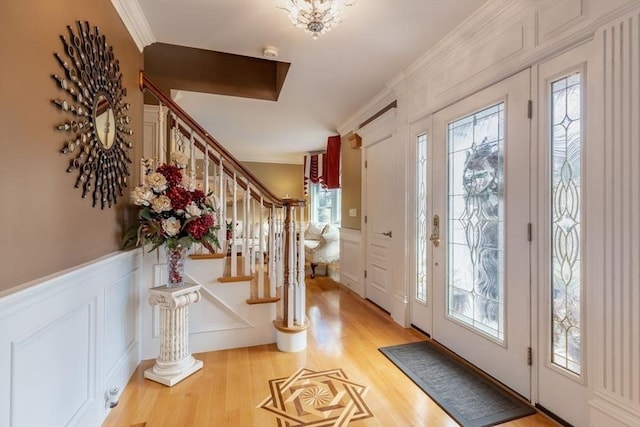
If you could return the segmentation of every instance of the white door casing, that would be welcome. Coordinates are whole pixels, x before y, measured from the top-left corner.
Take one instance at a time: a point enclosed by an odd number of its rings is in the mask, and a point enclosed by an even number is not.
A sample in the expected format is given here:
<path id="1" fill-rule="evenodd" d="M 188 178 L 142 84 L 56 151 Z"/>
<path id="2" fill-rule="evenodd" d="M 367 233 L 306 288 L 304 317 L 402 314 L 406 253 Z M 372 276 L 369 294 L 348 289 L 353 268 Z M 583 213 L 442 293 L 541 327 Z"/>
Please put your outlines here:
<path id="1" fill-rule="evenodd" d="M 530 344 L 530 247 L 527 234 L 529 218 L 530 184 L 530 127 L 527 111 L 530 88 L 530 70 L 527 69 L 434 114 L 433 121 L 433 215 L 440 215 L 440 245 L 433 250 L 433 338 L 482 369 L 526 398 L 530 397 L 530 370 L 527 357 Z M 504 109 L 504 133 L 493 146 L 502 147 L 501 159 L 474 163 L 473 156 L 490 145 L 477 140 L 477 148 L 448 152 L 448 124 L 483 112 L 490 107 L 499 112 L 502 104 Z M 475 210 L 475 218 L 468 220 L 470 227 L 456 230 L 451 237 L 457 240 L 455 245 L 448 244 L 449 222 L 448 157 L 462 159 L 466 156 L 463 181 L 462 161 L 458 161 L 451 187 L 461 189 L 466 186 L 480 187 L 489 174 L 504 174 L 501 201 L 478 197 L 475 202 L 469 204 L 467 195 L 458 194 L 450 199 Z M 488 225 L 482 218 L 489 210 L 500 213 L 502 219 L 491 222 L 496 223 L 493 240 L 502 244 L 502 250 L 476 250 L 478 262 L 473 261 L 471 243 L 466 247 L 465 240 L 479 235 Z M 482 285 L 489 276 L 504 283 L 503 308 L 487 295 L 482 295 Z M 489 336 L 490 327 L 477 320 L 477 316 L 488 316 L 476 302 L 490 301 L 484 306 L 492 309 L 490 314 L 498 325 L 495 337 Z M 449 281 L 460 280 L 460 271 L 473 271 L 471 280 L 462 280 L 465 291 L 449 291 Z M 463 301 L 462 305 L 472 302 L 471 315 L 450 309 L 448 292 L 452 292 L 452 301 Z M 458 250 L 454 263 L 449 265 L 449 250 Z M 474 327 L 463 321 L 465 316 L 470 316 Z M 463 221 L 451 221 L 453 228 Z M 460 216 L 461 208 L 456 207 L 456 217 Z M 487 253 L 493 254 L 491 259 L 482 256 Z M 458 256 L 468 249 L 468 256 Z M 478 331 L 478 327 L 485 328 L 486 333 Z M 482 203 L 494 203 L 489 208 Z M 492 267 L 485 268 L 488 262 Z M 492 273 L 494 267 L 498 274 Z"/>

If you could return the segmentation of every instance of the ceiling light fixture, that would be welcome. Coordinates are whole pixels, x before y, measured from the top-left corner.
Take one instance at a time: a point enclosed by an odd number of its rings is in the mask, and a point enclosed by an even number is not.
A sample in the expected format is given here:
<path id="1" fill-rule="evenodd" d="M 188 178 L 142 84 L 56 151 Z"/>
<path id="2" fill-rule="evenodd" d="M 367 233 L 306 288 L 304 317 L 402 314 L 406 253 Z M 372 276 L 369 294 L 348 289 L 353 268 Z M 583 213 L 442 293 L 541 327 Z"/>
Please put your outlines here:
<path id="1" fill-rule="evenodd" d="M 342 21 L 342 16 L 346 7 L 355 5 L 355 1 L 349 0 L 283 0 L 283 5 L 282 9 L 286 11 L 290 19 L 296 27 L 303 28 L 306 32 L 311 34 L 313 39 L 317 39 L 321 35 L 329 31 L 336 25 Z"/>

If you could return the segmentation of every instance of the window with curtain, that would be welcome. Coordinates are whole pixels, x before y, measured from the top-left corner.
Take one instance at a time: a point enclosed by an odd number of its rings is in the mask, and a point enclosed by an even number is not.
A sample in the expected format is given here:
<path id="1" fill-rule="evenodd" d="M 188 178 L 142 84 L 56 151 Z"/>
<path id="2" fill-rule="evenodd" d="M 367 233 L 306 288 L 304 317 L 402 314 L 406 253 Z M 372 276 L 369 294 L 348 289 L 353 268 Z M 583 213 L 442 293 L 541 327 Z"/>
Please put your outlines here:
<path id="1" fill-rule="evenodd" d="M 339 226 L 341 219 L 341 210 L 340 206 L 341 200 L 341 189 L 329 189 L 323 188 L 321 184 L 312 184 L 310 194 L 310 216 L 312 221 L 334 224 Z"/>

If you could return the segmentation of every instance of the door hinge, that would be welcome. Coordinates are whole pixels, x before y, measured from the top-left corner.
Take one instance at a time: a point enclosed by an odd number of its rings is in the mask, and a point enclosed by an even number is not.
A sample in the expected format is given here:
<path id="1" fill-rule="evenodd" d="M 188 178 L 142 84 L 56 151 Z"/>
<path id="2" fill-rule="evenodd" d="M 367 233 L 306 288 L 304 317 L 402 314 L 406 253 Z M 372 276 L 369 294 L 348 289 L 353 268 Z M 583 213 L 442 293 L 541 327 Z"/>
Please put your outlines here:
<path id="1" fill-rule="evenodd" d="M 364 270 L 364 277 L 366 280 L 367 276 L 367 270 Z"/>
<path id="2" fill-rule="evenodd" d="M 532 225 L 533 224 L 529 223 L 527 225 L 527 241 L 531 242 L 532 240 Z"/>
<path id="3" fill-rule="evenodd" d="M 532 349 L 533 348 L 529 347 L 527 349 L 527 364 L 528 366 L 532 366 Z"/>
<path id="4" fill-rule="evenodd" d="M 533 114 L 533 105 L 532 100 L 528 100 L 527 107 L 527 118 L 531 119 Z"/>
<path id="5" fill-rule="evenodd" d="M 367 214 L 366 216 L 365 214 L 364 219 L 365 224 L 366 224 L 368 219 Z"/>
<path id="6" fill-rule="evenodd" d="M 365 159 L 364 165 L 365 169 L 368 167 L 368 163 Z"/>

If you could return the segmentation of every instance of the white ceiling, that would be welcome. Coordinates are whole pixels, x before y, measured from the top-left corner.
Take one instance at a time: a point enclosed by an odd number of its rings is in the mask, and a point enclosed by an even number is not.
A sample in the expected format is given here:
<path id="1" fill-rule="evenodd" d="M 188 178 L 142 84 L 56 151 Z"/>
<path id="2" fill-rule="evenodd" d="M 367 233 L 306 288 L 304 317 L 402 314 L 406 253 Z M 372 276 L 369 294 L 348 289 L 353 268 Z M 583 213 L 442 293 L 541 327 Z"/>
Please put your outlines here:
<path id="1" fill-rule="evenodd" d="M 181 91 L 176 101 L 241 161 L 301 163 L 304 152 L 325 149 L 327 136 L 337 134 L 336 129 L 347 121 L 351 115 L 382 90 L 386 83 L 417 59 L 483 4 L 486 0 L 359 0 L 355 6 L 347 8 L 344 22 L 316 40 L 299 28 L 294 28 L 285 13 L 279 9 L 282 0 L 137 0 L 156 41 L 261 58 L 264 46 L 275 46 L 279 51 L 278 60 L 292 63 L 278 102 Z"/>

